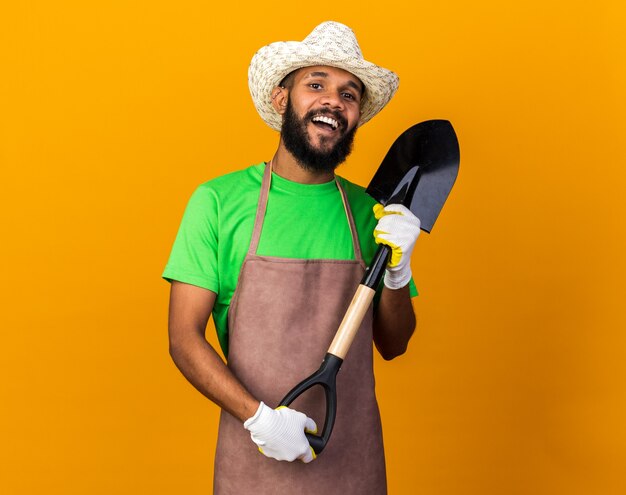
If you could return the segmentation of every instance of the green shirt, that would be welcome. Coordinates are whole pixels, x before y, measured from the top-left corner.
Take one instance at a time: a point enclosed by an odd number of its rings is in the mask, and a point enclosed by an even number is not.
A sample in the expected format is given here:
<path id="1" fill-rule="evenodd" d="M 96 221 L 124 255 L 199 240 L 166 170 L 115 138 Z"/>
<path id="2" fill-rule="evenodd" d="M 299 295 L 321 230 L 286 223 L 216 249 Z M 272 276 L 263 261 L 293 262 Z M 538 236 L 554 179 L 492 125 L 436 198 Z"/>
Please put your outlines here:
<path id="1" fill-rule="evenodd" d="M 198 286 L 215 292 L 217 296 L 213 311 L 213 316 L 220 344 L 226 356 L 228 351 L 228 309 L 236 287 L 240 269 L 250 244 L 265 163 L 261 163 L 242 170 L 222 176 L 200 185 L 189 200 L 163 276 L 168 281 L 174 280 Z M 257 255 L 305 259 L 355 259 L 349 225 L 339 191 L 334 180 L 323 184 L 311 185 L 292 182 L 273 173 L 268 202 Z M 373 236 L 376 220 L 371 209 L 376 201 L 365 193 L 363 188 L 337 176 L 346 192 L 355 222 L 365 264 L 369 263 L 377 249 Z M 415 287 L 411 283 L 412 295 L 416 295 Z"/>

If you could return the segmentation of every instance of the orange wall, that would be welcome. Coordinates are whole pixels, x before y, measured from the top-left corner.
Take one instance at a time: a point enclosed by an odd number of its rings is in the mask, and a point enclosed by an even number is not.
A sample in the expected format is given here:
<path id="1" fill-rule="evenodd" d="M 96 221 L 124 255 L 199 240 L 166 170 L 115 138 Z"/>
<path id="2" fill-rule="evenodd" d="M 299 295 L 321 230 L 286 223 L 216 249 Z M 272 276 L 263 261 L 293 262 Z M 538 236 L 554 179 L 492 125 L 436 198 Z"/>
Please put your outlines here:
<path id="1" fill-rule="evenodd" d="M 183 0 L 83 2 L 4 2 L 0 10 L 0 143 L 3 285 L 0 432 L 0 484 L 3 494 L 209 494 L 218 410 L 185 382 L 168 357 L 166 327 L 168 285 L 159 279 L 186 202 L 196 185 L 215 176 L 271 157 L 278 136 L 257 117 L 247 90 L 247 67 L 254 50 L 274 40 L 301 39 L 320 21 L 334 18 L 354 28 L 366 57 L 396 71 L 402 77 L 399 93 L 382 113 L 358 132 L 355 153 L 340 173 L 366 185 L 395 136 L 414 123 L 436 117 L 452 120 L 461 141 L 462 161 L 458 182 L 433 234 L 420 237 L 413 262 L 418 288 L 419 328 L 406 355 L 391 363 L 376 361 L 378 390 L 385 428 L 390 493 L 441 495 L 528 494 L 613 494 L 626 492 L 622 468 L 626 462 L 626 375 L 624 222 L 625 14 L 622 1 L 474 1 L 325 4 L 254 3 L 248 7 Z"/>

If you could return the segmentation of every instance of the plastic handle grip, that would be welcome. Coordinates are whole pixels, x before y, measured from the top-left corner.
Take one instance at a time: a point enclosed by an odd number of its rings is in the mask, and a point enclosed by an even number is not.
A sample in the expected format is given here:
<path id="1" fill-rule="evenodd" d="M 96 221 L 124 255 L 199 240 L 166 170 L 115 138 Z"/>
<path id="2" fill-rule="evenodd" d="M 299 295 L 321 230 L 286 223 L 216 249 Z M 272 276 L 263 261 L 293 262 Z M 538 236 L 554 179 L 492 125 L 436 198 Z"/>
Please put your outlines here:
<path id="1" fill-rule="evenodd" d="M 330 353 L 327 353 L 320 367 L 317 371 L 294 387 L 281 401 L 280 406 L 288 406 L 298 397 L 310 388 L 316 385 L 321 385 L 324 389 L 326 401 L 326 415 L 323 428 L 321 435 L 306 433 L 307 438 L 316 455 L 322 452 L 326 445 L 331 435 L 335 420 L 337 408 L 336 383 L 336 376 L 344 360 Z"/>

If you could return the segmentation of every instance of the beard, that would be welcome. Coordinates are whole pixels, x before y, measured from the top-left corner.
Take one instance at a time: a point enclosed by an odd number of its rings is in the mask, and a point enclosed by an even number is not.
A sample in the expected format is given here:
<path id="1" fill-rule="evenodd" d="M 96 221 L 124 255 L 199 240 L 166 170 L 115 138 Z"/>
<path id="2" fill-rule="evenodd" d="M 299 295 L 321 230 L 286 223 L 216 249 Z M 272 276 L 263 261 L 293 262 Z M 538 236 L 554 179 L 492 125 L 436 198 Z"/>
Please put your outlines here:
<path id="1" fill-rule="evenodd" d="M 290 100 L 288 100 L 281 130 L 281 137 L 286 148 L 295 158 L 298 163 L 306 170 L 318 172 L 331 172 L 347 158 L 351 152 L 354 138 L 357 128 L 356 124 L 351 130 L 346 132 L 347 121 L 342 115 L 325 108 L 309 111 L 301 120 L 295 113 Z M 328 136 L 319 136 L 320 147 L 316 148 L 312 145 L 307 132 L 307 125 L 315 115 L 326 115 L 338 120 L 342 134 L 334 146 L 330 145 Z"/>

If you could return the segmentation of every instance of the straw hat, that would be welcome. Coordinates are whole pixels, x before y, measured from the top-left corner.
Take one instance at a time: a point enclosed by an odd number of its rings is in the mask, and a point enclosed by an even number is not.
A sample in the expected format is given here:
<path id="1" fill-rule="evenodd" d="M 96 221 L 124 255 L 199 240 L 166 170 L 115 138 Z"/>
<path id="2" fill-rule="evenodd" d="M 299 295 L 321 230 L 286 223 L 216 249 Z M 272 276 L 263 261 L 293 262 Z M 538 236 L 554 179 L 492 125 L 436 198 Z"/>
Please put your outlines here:
<path id="1" fill-rule="evenodd" d="M 361 103 L 361 115 L 359 126 L 368 121 L 380 111 L 390 100 L 398 88 L 399 80 L 397 75 L 364 59 L 353 31 L 348 27 L 337 22 L 327 21 L 317 26 L 302 42 L 292 41 L 272 43 L 263 47 L 253 56 L 248 73 L 249 87 L 255 107 L 264 121 L 275 130 L 280 131 L 282 124 L 282 118 L 274 109 L 271 103 L 271 91 L 292 71 L 304 67 L 322 65 L 337 67 L 350 72 L 361 80 L 366 88 Z"/>

